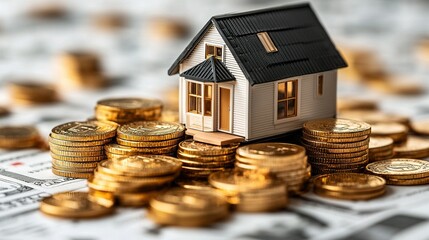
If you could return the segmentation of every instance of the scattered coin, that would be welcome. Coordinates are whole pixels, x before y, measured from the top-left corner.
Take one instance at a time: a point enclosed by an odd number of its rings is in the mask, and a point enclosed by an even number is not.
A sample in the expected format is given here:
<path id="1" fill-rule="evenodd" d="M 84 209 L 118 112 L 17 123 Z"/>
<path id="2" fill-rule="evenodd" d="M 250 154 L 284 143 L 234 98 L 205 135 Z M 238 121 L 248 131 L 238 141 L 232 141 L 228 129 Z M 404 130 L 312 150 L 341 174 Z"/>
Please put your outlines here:
<path id="1" fill-rule="evenodd" d="M 372 124 L 372 129 L 371 136 L 375 136 L 388 137 L 392 138 L 395 143 L 400 143 L 406 141 L 407 138 L 408 128 L 404 125 L 397 123 L 375 123 L 377 124 Z"/>
<path id="2" fill-rule="evenodd" d="M 35 127 L 31 126 L 0 126 L 0 148 L 9 149 L 16 149 L 31 148 L 38 147 L 40 143 L 41 139 L 38 131 Z"/>
<path id="3" fill-rule="evenodd" d="M 399 145 L 396 145 L 393 150 L 395 159 L 396 158 L 405 158 L 422 159 L 428 157 L 429 157 L 429 140 L 424 138 L 412 136 L 409 136 L 405 142 Z"/>
<path id="4" fill-rule="evenodd" d="M 26 81 L 13 82 L 9 84 L 9 91 L 12 102 L 18 105 L 34 105 L 43 104 L 54 103 L 59 101 L 59 97 L 56 89 L 52 84 L 43 83 L 35 81 L 26 80 Z"/>
<path id="5" fill-rule="evenodd" d="M 372 162 L 382 160 L 389 159 L 393 157 L 393 153 L 394 143 L 393 139 L 389 137 L 370 137 L 369 148 L 369 161 Z"/>

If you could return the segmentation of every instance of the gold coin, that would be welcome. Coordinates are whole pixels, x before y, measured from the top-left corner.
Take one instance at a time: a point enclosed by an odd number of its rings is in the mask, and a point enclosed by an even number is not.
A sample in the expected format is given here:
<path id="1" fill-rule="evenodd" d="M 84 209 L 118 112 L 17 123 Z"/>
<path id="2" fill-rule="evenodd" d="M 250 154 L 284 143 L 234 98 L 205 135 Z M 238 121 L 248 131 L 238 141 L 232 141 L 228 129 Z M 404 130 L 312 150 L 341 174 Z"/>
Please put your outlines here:
<path id="1" fill-rule="evenodd" d="M 294 144 L 282 143 L 259 143 L 255 144 L 251 144 L 237 148 L 237 154 L 246 158 L 266 160 L 268 158 L 271 160 L 280 160 L 298 159 L 302 159 L 305 155 L 305 149 L 302 147 Z"/>
<path id="2" fill-rule="evenodd" d="M 103 156 L 104 158 L 104 151 L 68 151 L 58 150 L 54 148 L 51 147 L 50 150 L 53 153 L 57 155 L 63 156 L 76 157 L 92 157 Z"/>
<path id="3" fill-rule="evenodd" d="M 228 191 L 243 191 L 248 190 L 265 188 L 275 183 L 275 179 L 271 176 L 260 170 L 251 171 L 249 170 L 243 171 L 231 170 L 226 171 L 221 171 L 213 173 L 209 177 L 209 183 L 216 188 Z"/>
<path id="4" fill-rule="evenodd" d="M 151 192 L 131 193 L 119 193 L 115 195 L 116 198 L 120 206 L 127 207 L 142 207 L 148 205 L 149 201 L 153 198 L 157 196 L 162 191 L 151 191 Z"/>
<path id="5" fill-rule="evenodd" d="M 90 152 L 94 151 L 99 152 L 104 150 L 104 149 L 103 145 L 98 146 L 94 146 L 88 147 L 89 146 L 83 147 L 75 147 L 59 145 L 53 143 L 49 143 L 50 148 L 59 151 L 79 152 L 81 151 L 84 152 Z"/>
<path id="6" fill-rule="evenodd" d="M 338 115 L 342 118 L 352 119 L 356 120 L 363 121 L 370 124 L 383 123 L 393 123 L 391 122 L 402 124 L 406 126 L 410 125 L 409 124 L 409 117 L 398 114 L 386 113 L 379 111 L 369 111 L 356 110 L 352 111 L 343 111 Z"/>
<path id="7" fill-rule="evenodd" d="M 340 137 L 342 138 L 336 137 L 322 137 L 309 134 L 305 132 L 302 132 L 304 138 L 308 140 L 321 142 L 332 143 L 350 143 L 362 141 L 367 139 L 368 137 L 367 135 L 356 137 Z"/>
<path id="8" fill-rule="evenodd" d="M 67 146 L 72 147 L 85 147 L 102 146 L 112 141 L 111 137 L 106 139 L 94 141 L 72 141 L 64 140 L 53 138 L 51 134 L 49 136 L 49 143 L 52 144 L 59 145 L 67 147 Z"/>
<path id="9" fill-rule="evenodd" d="M 107 110 L 120 111 L 127 111 L 148 110 L 153 109 L 162 108 L 162 102 L 158 100 L 138 98 L 112 98 L 108 99 L 98 100 L 97 105 L 98 108 L 102 108 Z"/>
<path id="10" fill-rule="evenodd" d="M 389 137 L 377 137 L 371 136 L 370 138 L 369 147 L 369 151 L 371 152 L 375 150 L 378 150 L 383 149 L 381 150 L 387 149 L 391 149 L 393 146 L 393 139 Z"/>
<path id="11" fill-rule="evenodd" d="M 140 147 L 150 148 L 169 147 L 175 146 L 182 141 L 183 141 L 183 138 L 178 138 L 169 140 L 159 141 L 137 141 L 125 140 L 120 138 L 116 138 L 117 142 L 119 145 L 133 147 L 137 147 L 142 148 Z"/>
<path id="12" fill-rule="evenodd" d="M 368 192 L 381 190 L 386 186 L 386 182 L 383 178 L 376 176 L 367 174 L 353 173 L 335 173 L 333 174 L 329 174 L 323 175 L 316 177 L 313 181 L 314 187 L 322 189 L 331 191 L 335 191 L 347 193 L 353 193 Z"/>
<path id="13" fill-rule="evenodd" d="M 319 136 L 324 137 L 358 137 L 368 135 L 371 133 L 371 126 L 364 122 L 354 120 L 344 119 L 337 119 L 332 118 L 328 119 L 322 119 L 305 122 L 303 126 L 303 131 L 311 135 Z"/>
<path id="14" fill-rule="evenodd" d="M 236 155 L 237 163 L 236 161 L 236 166 L 243 169 L 253 170 L 258 169 L 266 169 L 274 173 L 280 172 L 287 171 L 299 170 L 304 169 L 307 164 L 306 160 L 304 157 L 302 161 L 295 161 L 290 163 L 284 164 L 270 164 L 269 159 L 265 162 L 260 161 L 255 163 L 253 163 L 247 159 L 244 158 L 239 155 Z"/>
<path id="15" fill-rule="evenodd" d="M 177 155 L 179 159 L 183 159 L 195 162 L 203 163 L 206 162 L 216 162 L 220 163 L 229 162 L 235 159 L 235 153 L 223 155 L 209 156 L 203 156 L 188 154 L 178 150 Z"/>
<path id="16" fill-rule="evenodd" d="M 88 195 L 88 199 L 91 201 L 101 205 L 109 208 L 114 206 L 115 204 L 115 197 L 113 193 L 112 192 L 102 191 L 97 190 L 89 188 Z"/>
<path id="17" fill-rule="evenodd" d="M 140 121 L 155 121 L 159 120 L 161 116 L 162 110 L 161 108 L 141 111 L 113 111 L 109 111 L 103 110 L 98 107 L 96 107 L 95 114 L 96 119 L 102 121 L 110 121 L 115 122 L 119 124 L 126 124 L 131 122 Z"/>
<path id="18" fill-rule="evenodd" d="M 322 168 L 320 169 L 314 166 L 312 166 L 312 175 L 326 174 L 337 173 L 362 173 L 365 169 L 365 167 L 356 168 L 344 169 L 340 169 Z"/>
<path id="19" fill-rule="evenodd" d="M 365 158 L 363 161 L 354 163 L 346 163 L 348 162 L 340 163 L 322 163 L 315 161 L 309 161 L 309 162 L 312 166 L 320 169 L 324 168 L 339 169 L 345 169 L 365 167 L 368 162 L 368 158 Z"/>
<path id="20" fill-rule="evenodd" d="M 62 170 L 52 167 L 52 172 L 56 175 L 71 178 L 79 178 L 86 179 L 92 176 L 93 174 L 93 172 L 80 172 L 66 171 Z"/>
<path id="21" fill-rule="evenodd" d="M 387 178 L 405 179 L 418 178 L 422 178 L 429 177 L 429 162 L 422 160 L 412 159 L 398 158 L 396 159 L 392 159 L 379 161 L 371 163 L 366 166 L 366 170 L 373 174 Z"/>
<path id="22" fill-rule="evenodd" d="M 182 163 L 182 166 L 193 167 L 203 167 L 207 168 L 226 167 L 228 168 L 234 165 L 235 160 L 233 159 L 229 161 L 219 162 L 201 162 L 190 160 L 178 158 Z"/>
<path id="23" fill-rule="evenodd" d="M 57 167 L 64 168 L 73 168 L 82 169 L 89 168 L 93 168 L 97 167 L 99 162 L 98 161 L 94 162 L 73 162 L 60 160 L 52 159 L 52 164 Z"/>
<path id="24" fill-rule="evenodd" d="M 425 177 L 425 178 L 405 179 L 394 179 L 388 178 L 386 179 L 386 183 L 389 185 L 409 186 L 410 185 L 420 185 L 429 184 L 429 177 Z"/>
<path id="25" fill-rule="evenodd" d="M 184 153 L 192 155 L 204 156 L 208 156 L 225 155 L 235 153 L 236 150 L 239 145 L 238 143 L 231 144 L 226 146 L 221 146 L 213 145 L 195 141 L 189 139 L 179 143 L 179 149 Z"/>
<path id="26" fill-rule="evenodd" d="M 202 177 L 208 176 L 209 175 L 215 172 L 222 171 L 233 168 L 233 165 L 229 167 L 231 168 L 223 167 L 196 167 L 182 166 L 181 173 L 181 174 L 186 175 L 191 175 L 195 177 L 201 176 Z"/>
<path id="27" fill-rule="evenodd" d="M 377 110 L 378 106 L 377 102 L 375 100 L 356 98 L 339 98 L 337 102 L 337 107 L 338 111 L 351 110 Z"/>
<path id="28" fill-rule="evenodd" d="M 308 161 L 312 163 L 329 164 L 355 164 L 360 163 L 367 160 L 368 159 L 368 155 L 362 155 L 364 156 L 349 158 L 339 158 L 319 157 L 310 157 L 309 156 Z"/>
<path id="29" fill-rule="evenodd" d="M 354 153 L 363 151 L 367 150 L 369 146 L 367 145 L 362 146 L 358 147 L 350 148 L 330 148 L 316 147 L 308 145 L 303 143 L 302 145 L 304 146 L 307 151 L 309 156 L 313 156 L 311 155 L 315 152 L 320 153 L 330 153 L 328 154 L 335 153 Z"/>
<path id="30" fill-rule="evenodd" d="M 404 125 L 397 123 L 392 123 L 394 122 L 390 123 L 382 123 L 374 124 L 372 125 L 372 129 L 371 136 L 378 136 L 391 137 L 394 141 L 395 142 L 399 142 L 405 140 L 406 140 L 406 136 L 408 132 L 408 128 Z"/>
<path id="31" fill-rule="evenodd" d="M 84 192 L 61 192 L 53 195 L 49 197 L 44 198 L 41 202 L 40 207 L 40 211 L 46 214 L 53 216 L 67 218 L 91 218 L 104 216 L 113 213 L 114 209 L 112 208 L 103 206 L 94 202 L 90 201 L 88 197 L 88 193 Z"/>
<path id="32" fill-rule="evenodd" d="M 168 153 L 173 152 L 178 147 L 174 145 L 173 146 L 161 147 L 153 147 L 149 148 L 145 147 L 146 148 L 124 146 L 119 144 L 112 143 L 110 144 L 105 145 L 105 150 L 108 152 L 115 154 L 119 154 L 126 155 L 132 153 L 146 153 L 146 154 L 150 153 L 154 154 L 158 153 L 162 154 L 163 153 Z"/>
<path id="33" fill-rule="evenodd" d="M 175 173 L 179 171 L 182 165 L 180 161 L 176 158 L 167 156 L 157 155 L 149 155 L 145 156 L 132 156 L 115 159 L 114 161 L 106 161 L 100 164 L 101 167 L 105 164 L 107 168 L 112 169 L 117 172 L 121 172 L 125 175 L 139 176 L 143 177 L 158 176 L 171 174 Z"/>
<path id="34" fill-rule="evenodd" d="M 175 225 L 183 227 L 203 227 L 214 223 L 222 219 L 227 217 L 228 213 L 226 211 L 221 213 L 211 214 L 202 217 L 198 216 L 179 216 L 175 214 L 168 213 L 156 210 L 152 208 L 149 208 L 146 216 L 153 221 L 158 224 L 163 225 Z"/>
<path id="35" fill-rule="evenodd" d="M 201 190 L 209 190 L 213 189 L 211 185 L 209 184 L 207 180 L 188 179 L 181 178 L 181 179 L 176 180 L 175 184 L 176 183 L 179 186 L 186 189 Z"/>
<path id="36" fill-rule="evenodd" d="M 58 160 L 74 162 L 91 162 L 105 160 L 106 158 L 107 157 L 103 155 L 97 156 L 79 156 L 81 157 L 75 156 L 66 156 L 58 155 L 52 152 L 50 154 L 53 159 Z"/>
<path id="37" fill-rule="evenodd" d="M 113 192 L 116 193 L 138 192 L 158 189 L 166 184 L 166 182 L 161 182 L 157 180 L 149 179 L 136 179 L 140 181 L 138 182 L 124 181 L 120 181 L 119 182 L 117 178 L 113 178 L 109 179 L 104 177 L 108 175 L 104 175 L 100 179 L 100 174 L 95 171 L 95 175 L 88 178 L 88 187 L 96 190 Z M 173 178 L 167 182 L 173 181 L 175 179 Z M 119 179 L 122 180 L 124 179 Z"/>
<path id="38" fill-rule="evenodd" d="M 373 192 L 371 192 L 355 194 L 346 193 L 334 191 L 330 191 L 322 189 L 315 188 L 313 192 L 320 196 L 338 199 L 351 200 L 367 200 L 379 197 L 385 194 L 385 189 Z"/>
<path id="39" fill-rule="evenodd" d="M 85 122 L 71 122 L 63 124 L 53 128 L 51 133 L 51 137 L 57 139 L 75 141 L 83 141 L 102 140 L 116 136 L 116 131 L 117 125 L 112 124 L 112 123 L 96 121 L 87 121 Z"/>
<path id="40" fill-rule="evenodd" d="M 182 124 L 176 123 L 163 122 L 153 121 L 142 121 L 138 122 L 134 122 L 123 125 L 119 127 L 117 132 L 118 138 L 127 140 L 136 141 L 156 141 L 169 140 L 179 138 L 183 136 L 185 132 L 185 128 Z"/>
<path id="41" fill-rule="evenodd" d="M 40 137 L 39 133 L 35 127 L 29 126 L 4 126 L 0 128 L 0 148 L 13 149 L 26 148 L 35 147 L 39 145 L 40 141 Z"/>
<path id="42" fill-rule="evenodd" d="M 337 148 L 335 149 L 342 148 L 354 148 L 368 145 L 369 143 L 369 138 L 366 139 L 362 141 L 351 143 L 327 143 L 323 142 L 315 141 L 308 140 L 304 138 L 302 138 L 302 142 L 307 145 L 314 147 L 329 148 Z"/>
<path id="43" fill-rule="evenodd" d="M 412 136 L 407 137 L 407 141 L 400 145 L 396 145 L 394 148 L 394 157 L 399 158 L 424 158 L 429 157 L 429 140 L 423 138 Z"/>
<path id="44" fill-rule="evenodd" d="M 411 125 L 411 129 L 418 134 L 423 135 L 429 135 L 429 121 L 427 120 L 422 120 L 424 121 L 412 122 Z"/>
<path id="45" fill-rule="evenodd" d="M 308 151 L 308 149 L 307 148 L 307 152 L 309 156 L 309 157 L 316 158 L 320 158 L 339 159 L 346 159 L 351 158 L 360 157 L 364 156 L 368 154 L 368 150 L 358 151 L 359 152 L 341 153 L 329 153 L 313 151 Z"/>

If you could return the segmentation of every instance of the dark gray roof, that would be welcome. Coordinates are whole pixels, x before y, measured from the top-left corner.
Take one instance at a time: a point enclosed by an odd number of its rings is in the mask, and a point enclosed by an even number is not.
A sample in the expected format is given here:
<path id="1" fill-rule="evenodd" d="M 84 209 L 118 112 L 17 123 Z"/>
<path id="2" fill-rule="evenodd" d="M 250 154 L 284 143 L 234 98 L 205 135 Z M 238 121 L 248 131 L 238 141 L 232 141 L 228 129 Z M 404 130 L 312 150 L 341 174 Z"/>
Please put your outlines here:
<path id="1" fill-rule="evenodd" d="M 222 15 L 213 17 L 194 38 L 170 68 L 168 72 L 171 75 L 178 73 L 178 67 L 181 62 L 190 55 L 193 49 L 210 26 L 214 24 L 251 85 L 279 80 L 285 78 L 332 70 L 347 66 L 315 14 L 308 3 L 304 3 L 235 14 Z M 278 51 L 273 53 L 267 53 L 257 36 L 258 32 L 268 32 Z"/>
<path id="2" fill-rule="evenodd" d="M 223 62 L 219 60 L 212 56 L 201 63 L 189 69 L 181 74 L 179 75 L 188 79 L 200 81 L 205 82 L 222 82 L 235 80 L 235 78 L 226 67 Z"/>

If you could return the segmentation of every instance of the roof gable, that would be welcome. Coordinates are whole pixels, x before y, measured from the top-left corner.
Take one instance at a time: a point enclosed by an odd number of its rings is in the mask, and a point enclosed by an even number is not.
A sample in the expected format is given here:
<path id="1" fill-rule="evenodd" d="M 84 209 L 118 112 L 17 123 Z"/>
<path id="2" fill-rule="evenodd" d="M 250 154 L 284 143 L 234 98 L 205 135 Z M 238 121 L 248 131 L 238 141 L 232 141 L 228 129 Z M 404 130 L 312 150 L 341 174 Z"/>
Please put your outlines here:
<path id="1" fill-rule="evenodd" d="M 222 82 L 235 80 L 235 78 L 221 61 L 212 56 L 201 63 L 180 74 L 180 76 L 188 79 L 200 81 L 205 82 Z"/>
<path id="2" fill-rule="evenodd" d="M 178 72 L 178 66 L 181 61 L 188 56 L 212 23 L 215 25 L 251 85 L 297 76 L 332 70 L 347 66 L 314 13 L 309 4 L 299 4 L 235 14 L 230 14 L 213 17 L 192 41 L 169 70 L 170 75 Z M 278 52 L 268 53 L 256 35 L 261 32 L 267 32 L 277 48 Z"/>

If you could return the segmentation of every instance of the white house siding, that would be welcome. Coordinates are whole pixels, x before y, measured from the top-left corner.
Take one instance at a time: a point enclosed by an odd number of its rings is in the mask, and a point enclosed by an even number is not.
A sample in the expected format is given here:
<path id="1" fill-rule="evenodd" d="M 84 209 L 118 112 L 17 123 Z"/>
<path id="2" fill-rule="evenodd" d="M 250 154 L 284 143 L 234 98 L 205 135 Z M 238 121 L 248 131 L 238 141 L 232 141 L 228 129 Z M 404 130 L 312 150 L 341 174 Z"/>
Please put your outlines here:
<path id="1" fill-rule="evenodd" d="M 274 107 L 275 82 L 260 84 L 255 85 L 251 87 L 251 110 L 249 134 L 248 140 L 252 140 L 281 134 L 293 130 L 302 128 L 303 123 L 312 119 L 332 117 L 336 115 L 337 70 L 332 71 L 324 72 L 324 94 L 320 98 L 316 94 L 316 83 L 317 77 L 321 74 L 314 74 L 298 77 L 300 82 L 298 91 L 299 103 L 298 117 L 294 120 L 278 124 L 275 124 L 274 117 L 275 108 Z M 289 78 L 293 80 L 298 78 Z"/>
<path id="2" fill-rule="evenodd" d="M 187 59 L 182 62 L 180 72 L 183 72 L 205 60 L 205 48 L 204 43 L 210 43 L 224 46 L 224 63 L 229 70 L 235 77 L 236 79 L 234 87 L 233 100 L 233 112 L 232 133 L 246 138 L 248 137 L 247 124 L 249 117 L 248 113 L 249 93 L 249 84 L 228 47 L 225 44 L 217 29 L 213 25 L 210 28 L 197 45 Z M 186 120 L 186 100 L 184 97 L 182 103 L 181 101 L 183 111 L 182 112 L 181 119 Z M 181 94 L 186 97 L 186 91 L 182 88 Z M 215 126 L 217 126 L 217 117 L 213 119 Z M 219 106 L 215 105 L 213 109 L 217 110 Z M 216 90 L 214 94 L 218 94 Z M 215 112 L 215 116 L 217 116 L 217 112 Z M 183 80 L 181 80 L 183 85 Z"/>

